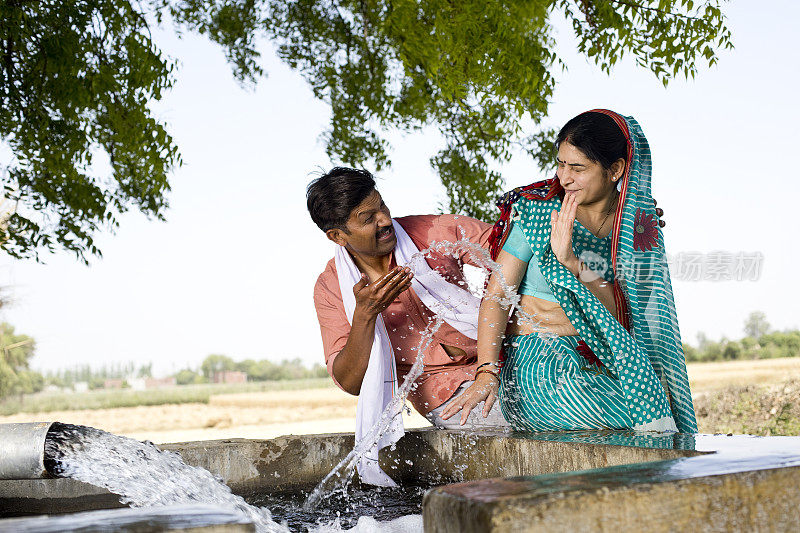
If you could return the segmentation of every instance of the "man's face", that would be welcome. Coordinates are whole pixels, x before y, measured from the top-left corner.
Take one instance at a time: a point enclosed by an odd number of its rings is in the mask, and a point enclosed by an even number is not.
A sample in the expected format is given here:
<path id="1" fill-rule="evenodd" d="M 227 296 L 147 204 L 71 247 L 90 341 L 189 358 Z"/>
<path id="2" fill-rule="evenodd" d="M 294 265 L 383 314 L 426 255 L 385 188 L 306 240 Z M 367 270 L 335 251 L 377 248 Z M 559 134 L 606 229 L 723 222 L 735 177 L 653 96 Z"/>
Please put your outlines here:
<path id="1" fill-rule="evenodd" d="M 351 254 L 366 256 L 385 256 L 392 252 L 397 241 L 388 207 L 384 203 L 379 193 L 375 189 L 351 212 L 346 225 L 348 232 L 337 229 L 332 229 L 327 232 L 329 239 L 347 248 Z"/>

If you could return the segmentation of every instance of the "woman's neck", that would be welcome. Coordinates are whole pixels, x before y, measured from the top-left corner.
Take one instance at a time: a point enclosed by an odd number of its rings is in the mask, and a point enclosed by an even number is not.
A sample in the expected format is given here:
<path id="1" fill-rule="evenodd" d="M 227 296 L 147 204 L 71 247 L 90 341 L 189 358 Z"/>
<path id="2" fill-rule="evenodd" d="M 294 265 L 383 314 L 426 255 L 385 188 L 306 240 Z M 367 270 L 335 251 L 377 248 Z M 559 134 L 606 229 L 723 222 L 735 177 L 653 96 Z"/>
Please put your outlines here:
<path id="1" fill-rule="evenodd" d="M 619 194 L 614 187 L 609 195 L 599 201 L 588 204 L 582 204 L 577 207 L 576 217 L 578 221 L 594 235 L 599 238 L 603 238 L 608 235 L 613 227 L 613 220 L 618 202 Z"/>

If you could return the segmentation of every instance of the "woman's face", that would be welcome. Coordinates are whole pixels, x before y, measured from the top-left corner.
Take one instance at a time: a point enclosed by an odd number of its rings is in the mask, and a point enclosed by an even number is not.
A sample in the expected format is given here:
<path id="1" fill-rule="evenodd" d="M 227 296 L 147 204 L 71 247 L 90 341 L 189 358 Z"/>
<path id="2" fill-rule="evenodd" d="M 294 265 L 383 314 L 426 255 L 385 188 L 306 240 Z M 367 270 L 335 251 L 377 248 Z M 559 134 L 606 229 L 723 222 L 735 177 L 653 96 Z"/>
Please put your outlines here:
<path id="1" fill-rule="evenodd" d="M 613 164 L 611 169 L 606 171 L 599 162 L 592 161 L 578 148 L 564 140 L 559 147 L 557 157 L 558 170 L 557 177 L 567 194 L 575 194 L 579 205 L 597 202 L 607 198 L 614 189 L 616 182 L 612 178 L 623 175 L 624 163 L 622 159 Z"/>

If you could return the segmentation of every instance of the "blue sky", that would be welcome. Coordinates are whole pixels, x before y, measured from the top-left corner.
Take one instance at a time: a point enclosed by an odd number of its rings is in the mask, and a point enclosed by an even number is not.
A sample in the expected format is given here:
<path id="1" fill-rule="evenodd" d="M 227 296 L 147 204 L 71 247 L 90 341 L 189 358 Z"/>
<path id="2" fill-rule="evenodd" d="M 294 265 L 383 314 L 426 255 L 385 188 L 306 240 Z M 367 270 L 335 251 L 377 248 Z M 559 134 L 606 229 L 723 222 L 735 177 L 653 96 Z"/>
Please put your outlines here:
<path id="1" fill-rule="evenodd" d="M 330 115 L 325 104 L 315 99 L 302 79 L 278 61 L 266 43 L 262 48 L 267 76 L 254 91 L 242 89 L 233 79 L 220 51 L 202 38 L 188 36 L 179 41 L 168 31 L 156 34 L 163 51 L 181 60 L 177 86 L 153 109 L 169 124 L 186 164 L 174 173 L 167 222 L 150 221 L 135 213 L 124 216 L 117 234 L 98 238 L 104 257 L 85 267 L 64 253 L 45 258 L 46 264 L 0 259 L 0 279 L 14 302 L 2 310 L 2 318 L 38 340 L 35 368 L 55 368 L 87 363 L 95 365 L 129 361 L 152 362 L 160 374 L 197 364 L 209 353 L 223 353 L 236 358 L 300 358 L 308 362 L 322 362 L 321 342 L 311 297 L 314 282 L 333 252 L 330 244 L 310 220 L 305 209 L 304 189 L 314 173 L 331 166 L 320 140 Z M 712 337 L 740 337 L 744 319 L 752 310 L 762 310 L 777 329 L 800 327 L 800 300 L 795 278 L 798 260 L 797 218 L 800 178 L 794 158 L 800 145 L 798 91 L 800 83 L 800 51 L 793 39 L 800 9 L 797 1 L 734 2 L 726 7 L 736 49 L 722 54 L 718 67 L 701 69 L 695 81 L 675 81 L 666 90 L 652 75 L 624 60 L 609 77 L 578 55 L 567 27 L 559 26 L 559 50 L 569 70 L 555 75 L 559 81 L 547 123 L 557 127 L 586 108 L 607 107 L 638 119 L 649 139 L 654 159 L 654 195 L 666 211 L 665 242 L 670 253 L 755 252 L 764 256 L 758 281 L 674 281 L 676 303 L 684 339 L 693 342 L 700 330 Z M 442 143 L 433 130 L 417 134 L 391 137 L 393 168 L 380 173 L 379 188 L 395 216 L 435 212 L 445 195 L 427 160 Z M 520 156 L 501 169 L 509 188 L 536 180 L 542 176 L 530 161 Z"/>

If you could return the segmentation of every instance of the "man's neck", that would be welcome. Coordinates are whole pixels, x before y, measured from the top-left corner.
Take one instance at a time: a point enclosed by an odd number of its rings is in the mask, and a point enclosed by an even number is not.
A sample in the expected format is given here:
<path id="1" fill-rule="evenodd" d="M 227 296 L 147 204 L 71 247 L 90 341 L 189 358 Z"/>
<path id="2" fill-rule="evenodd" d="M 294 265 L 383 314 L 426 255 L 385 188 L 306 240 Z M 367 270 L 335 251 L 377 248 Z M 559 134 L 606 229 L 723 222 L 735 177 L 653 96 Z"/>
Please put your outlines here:
<path id="1" fill-rule="evenodd" d="M 357 268 L 363 273 L 367 275 L 371 283 L 388 273 L 391 268 L 393 260 L 393 252 L 382 256 L 367 256 L 350 253 Z"/>

